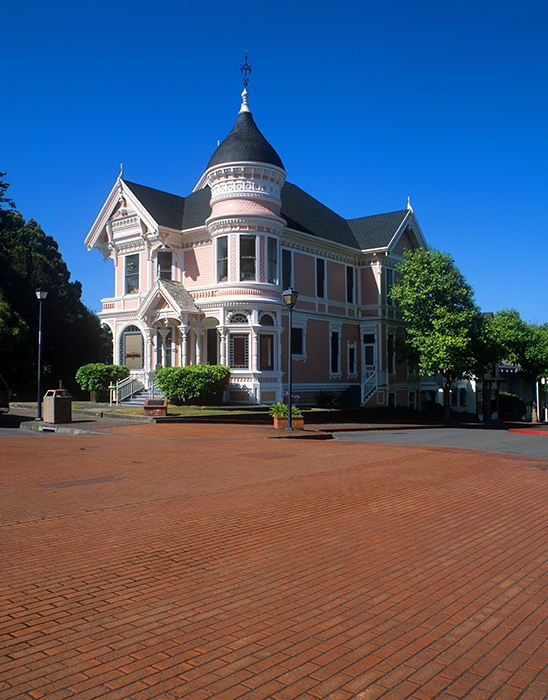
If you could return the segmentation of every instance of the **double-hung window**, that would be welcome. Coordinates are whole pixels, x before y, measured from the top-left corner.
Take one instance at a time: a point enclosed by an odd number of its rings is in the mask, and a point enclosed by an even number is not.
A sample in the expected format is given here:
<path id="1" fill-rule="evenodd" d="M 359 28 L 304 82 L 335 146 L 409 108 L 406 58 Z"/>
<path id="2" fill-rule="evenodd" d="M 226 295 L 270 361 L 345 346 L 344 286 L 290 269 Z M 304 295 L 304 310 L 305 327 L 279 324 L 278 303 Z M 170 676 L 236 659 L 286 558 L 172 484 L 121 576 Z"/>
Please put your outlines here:
<path id="1" fill-rule="evenodd" d="M 220 236 L 217 240 L 216 244 L 217 246 L 217 281 L 222 282 L 228 280 L 228 236 Z"/>
<path id="2" fill-rule="evenodd" d="M 364 354 L 364 364 L 370 368 L 375 365 L 375 334 L 363 334 Z"/>
<path id="3" fill-rule="evenodd" d="M 287 249 L 282 249 L 282 287 L 284 291 L 292 287 L 292 252 Z"/>
<path id="4" fill-rule="evenodd" d="M 336 331 L 331 331 L 331 365 L 331 374 L 336 375 L 340 373 L 340 334 Z"/>
<path id="5" fill-rule="evenodd" d="M 262 371 L 274 371 L 274 344 L 275 338 L 273 334 L 269 334 L 261 333 L 259 336 L 259 369 Z"/>
<path id="6" fill-rule="evenodd" d="M 278 284 L 278 242 L 276 238 L 268 237 L 267 242 L 268 247 L 267 276 L 268 282 L 274 284 Z"/>
<path id="7" fill-rule="evenodd" d="M 160 279 L 167 280 L 172 280 L 172 252 L 168 251 L 158 251 L 158 275 Z"/>
<path id="8" fill-rule="evenodd" d="M 354 268 L 351 266 L 346 266 L 346 301 L 350 304 L 354 303 Z"/>
<path id="9" fill-rule="evenodd" d="M 139 292 L 139 254 L 132 254 L 125 257 L 125 294 L 133 294 Z"/>
<path id="10" fill-rule="evenodd" d="M 252 280 L 256 280 L 256 235 L 240 235 L 240 281 Z"/>
<path id="11" fill-rule="evenodd" d="M 356 343 L 351 343 L 353 344 L 348 344 L 347 369 L 347 374 L 349 378 L 355 378 L 357 375 L 357 368 L 356 347 Z"/>
<path id="12" fill-rule="evenodd" d="M 317 297 L 324 298 L 325 296 L 325 260 L 321 258 L 316 258 L 316 289 Z"/>

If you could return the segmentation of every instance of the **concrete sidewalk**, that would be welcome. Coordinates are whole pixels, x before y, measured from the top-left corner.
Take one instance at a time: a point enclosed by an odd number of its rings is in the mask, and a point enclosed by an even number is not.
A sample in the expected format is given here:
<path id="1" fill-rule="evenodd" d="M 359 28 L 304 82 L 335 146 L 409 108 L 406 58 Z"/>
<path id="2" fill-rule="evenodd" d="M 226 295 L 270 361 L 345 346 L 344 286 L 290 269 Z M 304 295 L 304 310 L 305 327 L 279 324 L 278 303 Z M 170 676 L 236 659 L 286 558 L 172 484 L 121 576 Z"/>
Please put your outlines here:
<path id="1" fill-rule="evenodd" d="M 127 424 L 90 435 L 0 438 L 2 547 L 0 700 L 19 698 L 136 700 L 185 698 L 305 700 L 470 698 L 474 700 L 538 700 L 548 697 L 548 460 L 466 450 L 302 440 L 268 440 L 270 426 L 230 426 Z"/>

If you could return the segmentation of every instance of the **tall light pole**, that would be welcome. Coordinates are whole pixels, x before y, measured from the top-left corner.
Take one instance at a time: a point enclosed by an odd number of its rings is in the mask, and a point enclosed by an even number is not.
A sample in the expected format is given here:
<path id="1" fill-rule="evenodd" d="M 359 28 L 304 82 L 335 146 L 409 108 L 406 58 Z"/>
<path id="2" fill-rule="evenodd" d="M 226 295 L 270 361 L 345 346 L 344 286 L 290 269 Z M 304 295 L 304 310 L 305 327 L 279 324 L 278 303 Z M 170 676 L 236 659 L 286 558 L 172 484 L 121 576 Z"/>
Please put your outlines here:
<path id="1" fill-rule="evenodd" d="M 292 312 L 298 298 L 298 293 L 290 287 L 282 293 L 283 299 L 289 310 L 289 327 L 288 350 L 288 422 L 286 430 L 293 430 L 292 425 L 292 342 Z"/>
<path id="2" fill-rule="evenodd" d="M 37 381 L 38 386 L 37 395 L 37 415 L 35 419 L 37 422 L 42 420 L 41 386 L 41 357 L 42 335 L 41 326 L 42 328 L 42 302 L 46 299 L 48 292 L 43 290 L 41 286 L 34 291 L 39 302 L 39 318 L 38 341 L 38 358 Z"/>

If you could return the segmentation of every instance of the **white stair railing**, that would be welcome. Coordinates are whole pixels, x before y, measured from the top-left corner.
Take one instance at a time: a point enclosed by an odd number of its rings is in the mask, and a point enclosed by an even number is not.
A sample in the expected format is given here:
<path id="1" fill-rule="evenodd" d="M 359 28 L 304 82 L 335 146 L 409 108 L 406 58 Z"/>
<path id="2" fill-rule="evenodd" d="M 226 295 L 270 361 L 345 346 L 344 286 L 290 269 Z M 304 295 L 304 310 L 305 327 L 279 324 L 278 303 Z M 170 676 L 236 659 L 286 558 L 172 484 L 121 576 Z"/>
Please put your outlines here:
<path id="1" fill-rule="evenodd" d="M 361 386 L 361 405 L 363 406 L 371 397 L 377 390 L 378 386 L 377 381 L 377 372 L 375 371 L 368 377 L 364 381 Z"/>
<path id="2" fill-rule="evenodd" d="M 144 388 L 144 385 L 140 377 L 131 374 L 129 377 L 119 381 L 115 384 L 111 384 L 109 388 L 110 390 L 110 405 L 119 405 L 120 402 L 136 393 Z"/>

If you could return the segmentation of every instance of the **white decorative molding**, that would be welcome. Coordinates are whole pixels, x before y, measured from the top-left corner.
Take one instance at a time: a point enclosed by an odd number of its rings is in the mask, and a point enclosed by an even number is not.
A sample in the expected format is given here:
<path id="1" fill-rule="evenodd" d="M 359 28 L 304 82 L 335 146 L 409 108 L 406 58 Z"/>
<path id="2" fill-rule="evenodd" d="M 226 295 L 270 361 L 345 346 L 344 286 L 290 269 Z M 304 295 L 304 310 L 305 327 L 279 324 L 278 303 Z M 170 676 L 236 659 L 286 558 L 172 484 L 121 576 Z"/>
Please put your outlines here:
<path id="1" fill-rule="evenodd" d="M 285 227 L 281 219 L 278 220 L 274 219 L 260 218 L 253 216 L 246 216 L 238 215 L 232 216 L 228 215 L 224 215 L 220 218 L 216 218 L 212 217 L 206 222 L 211 235 L 217 235 L 221 233 L 243 232 L 262 233 L 281 235 Z"/>
<path id="2" fill-rule="evenodd" d="M 109 222 L 111 227 L 113 231 L 131 227 L 135 227 L 139 226 L 139 217 L 135 215 L 118 219 L 114 219 Z"/>

